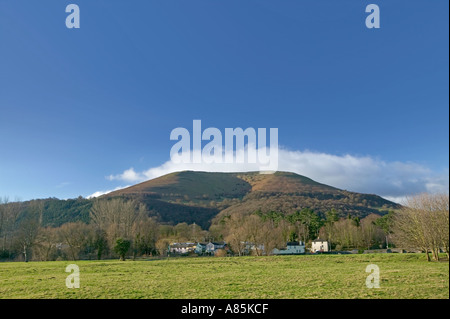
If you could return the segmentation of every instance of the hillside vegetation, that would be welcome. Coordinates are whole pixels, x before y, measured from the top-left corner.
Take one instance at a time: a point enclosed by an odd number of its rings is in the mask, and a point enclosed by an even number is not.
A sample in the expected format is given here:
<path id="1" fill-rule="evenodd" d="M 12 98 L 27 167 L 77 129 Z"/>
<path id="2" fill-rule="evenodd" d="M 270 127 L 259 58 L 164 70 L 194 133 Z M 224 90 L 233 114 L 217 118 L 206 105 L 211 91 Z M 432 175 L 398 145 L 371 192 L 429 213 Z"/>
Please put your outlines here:
<path id="1" fill-rule="evenodd" d="M 342 190 L 316 182 L 306 177 L 294 173 L 282 172 L 277 172 L 273 174 L 261 174 L 257 172 L 243 173 L 214 173 L 185 171 L 170 174 L 124 189 L 107 194 L 104 198 L 121 197 L 140 200 L 163 222 L 175 223 L 182 222 L 194 222 L 204 228 L 208 228 L 216 214 L 219 219 L 224 216 L 234 214 L 248 214 L 258 211 L 267 212 L 274 211 L 290 214 L 305 208 L 311 209 L 321 216 L 333 209 L 337 211 L 340 217 L 352 216 L 362 218 L 373 213 L 382 215 L 393 209 L 397 209 L 401 206 L 375 195 L 355 193 Z"/>
<path id="2" fill-rule="evenodd" d="M 362 218 L 373 213 L 383 215 L 390 210 L 399 209 L 399 205 L 384 199 L 377 195 L 363 194 L 342 190 L 326 185 L 318 183 L 306 177 L 292 173 L 280 172 L 272 174 L 260 174 L 256 172 L 246 173 L 214 173 L 185 171 L 170 174 L 120 190 L 105 195 L 101 198 L 119 198 L 136 200 L 146 205 L 152 216 L 162 223 L 175 224 L 183 222 L 190 224 L 195 223 L 205 229 L 209 228 L 212 222 L 226 216 L 234 214 L 249 214 L 259 210 L 264 213 L 275 211 L 290 214 L 305 208 L 311 209 L 323 217 L 326 212 L 333 209 L 337 211 L 340 217 L 352 216 Z M 31 211 L 42 210 L 42 226 L 58 227 L 69 222 L 89 222 L 89 212 L 93 201 L 80 197 L 76 199 L 62 200 L 54 198 L 15 203 L 20 206 L 19 210 Z"/>

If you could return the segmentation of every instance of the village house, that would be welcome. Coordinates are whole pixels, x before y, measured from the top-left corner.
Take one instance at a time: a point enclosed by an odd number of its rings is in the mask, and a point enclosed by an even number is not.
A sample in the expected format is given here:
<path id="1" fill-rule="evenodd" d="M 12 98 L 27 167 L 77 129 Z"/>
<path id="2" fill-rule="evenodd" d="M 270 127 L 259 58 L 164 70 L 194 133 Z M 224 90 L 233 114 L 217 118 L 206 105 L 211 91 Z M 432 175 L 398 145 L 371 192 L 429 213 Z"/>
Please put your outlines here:
<path id="1" fill-rule="evenodd" d="M 280 249 L 275 248 L 272 252 L 273 255 L 288 255 L 305 254 L 305 245 L 304 243 L 300 241 L 301 242 L 289 242 L 286 244 L 286 248 Z"/>
<path id="2" fill-rule="evenodd" d="M 316 252 L 329 252 L 330 250 L 330 246 L 328 241 L 319 238 L 313 241 L 312 240 L 311 248 L 311 252 L 315 253 Z"/>
<path id="3" fill-rule="evenodd" d="M 261 253 L 265 252 L 264 251 L 264 245 L 260 244 L 257 245 L 251 242 L 241 242 L 241 244 L 244 248 L 243 249 L 243 253 L 244 255 L 248 255 L 252 253 L 253 252 L 257 251 Z"/>
<path id="4" fill-rule="evenodd" d="M 195 251 L 196 245 L 195 243 L 171 243 L 173 244 L 169 245 L 169 252 L 173 254 L 188 254 Z"/>
<path id="5" fill-rule="evenodd" d="M 206 251 L 207 243 L 196 243 L 196 246 L 194 252 L 199 255 L 201 255 L 205 253 Z"/>
<path id="6" fill-rule="evenodd" d="M 214 255 L 215 252 L 220 249 L 226 249 L 226 243 L 224 242 L 209 242 L 206 246 L 206 248 L 205 252 L 211 255 Z"/>

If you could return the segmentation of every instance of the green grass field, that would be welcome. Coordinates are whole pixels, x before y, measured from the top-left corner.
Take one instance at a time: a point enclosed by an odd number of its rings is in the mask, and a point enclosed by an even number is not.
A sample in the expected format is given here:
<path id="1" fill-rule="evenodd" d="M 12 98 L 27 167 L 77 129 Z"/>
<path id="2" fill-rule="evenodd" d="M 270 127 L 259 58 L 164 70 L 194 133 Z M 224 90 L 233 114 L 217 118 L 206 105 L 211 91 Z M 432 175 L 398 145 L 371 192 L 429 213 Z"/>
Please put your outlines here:
<path id="1" fill-rule="evenodd" d="M 221 258 L 171 258 L 166 260 L 112 261 L 43 262 L 17 263 L 0 263 L 0 298 L 157 298 L 169 299 L 236 298 L 302 299 L 309 298 L 327 299 L 336 298 L 449 298 L 449 262 L 426 262 L 423 254 L 368 254 L 366 255 L 319 255 Z M 79 265 L 81 287 L 77 289 L 68 289 L 65 284 L 66 278 L 69 274 L 65 272 L 66 266 L 72 263 Z M 368 264 L 376 264 L 380 269 L 380 288 L 367 289 L 365 282 L 368 275 L 365 271 Z"/>

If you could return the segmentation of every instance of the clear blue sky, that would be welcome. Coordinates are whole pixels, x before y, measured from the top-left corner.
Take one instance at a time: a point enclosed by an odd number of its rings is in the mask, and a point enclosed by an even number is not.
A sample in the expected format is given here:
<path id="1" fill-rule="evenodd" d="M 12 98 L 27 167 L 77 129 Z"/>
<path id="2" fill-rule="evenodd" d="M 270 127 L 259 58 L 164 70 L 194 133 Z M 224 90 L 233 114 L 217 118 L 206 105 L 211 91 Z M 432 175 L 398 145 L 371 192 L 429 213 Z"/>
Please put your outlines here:
<path id="1" fill-rule="evenodd" d="M 449 14 L 449 1 L 351 0 L 306 1 L 290 0 L 70 0 L 0 0 L 0 195 L 24 199 L 48 197 L 69 198 L 123 185 L 109 181 L 104 177 L 132 167 L 138 171 L 158 166 L 168 160 L 172 143 L 169 139 L 170 130 L 179 126 L 191 128 L 193 119 L 201 119 L 205 127 L 278 127 L 280 145 L 293 150 L 306 150 L 335 155 L 369 156 L 388 162 L 416 163 L 435 172 L 448 171 L 449 161 Z M 381 28 L 368 30 L 365 25 L 365 5 L 377 3 L 381 10 Z M 65 8 L 68 3 L 77 3 L 81 10 L 81 29 L 67 29 Z"/>

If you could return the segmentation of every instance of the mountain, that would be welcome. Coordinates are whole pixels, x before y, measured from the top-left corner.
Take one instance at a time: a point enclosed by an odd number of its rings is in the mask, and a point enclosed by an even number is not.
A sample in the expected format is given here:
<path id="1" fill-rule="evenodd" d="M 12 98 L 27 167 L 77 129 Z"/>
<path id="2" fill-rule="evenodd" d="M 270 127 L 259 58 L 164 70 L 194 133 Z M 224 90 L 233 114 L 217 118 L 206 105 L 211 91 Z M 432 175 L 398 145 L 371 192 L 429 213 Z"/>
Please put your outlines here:
<path id="1" fill-rule="evenodd" d="M 185 222 L 189 224 L 195 223 L 207 230 L 211 224 L 219 223 L 223 217 L 233 214 L 249 214 L 257 211 L 266 212 L 274 211 L 289 214 L 304 208 L 310 208 L 323 217 L 328 210 L 335 209 L 342 218 L 350 215 L 362 218 L 372 213 L 383 215 L 390 210 L 399 209 L 399 205 L 384 199 L 376 195 L 355 193 L 322 184 L 300 175 L 286 172 L 277 172 L 273 174 L 261 174 L 257 172 L 241 173 L 216 173 L 185 171 L 170 174 L 104 195 L 100 199 L 116 198 L 134 199 L 145 204 L 149 210 L 149 215 L 157 218 L 159 222 L 174 224 Z M 76 199 L 61 200 L 53 198 L 7 204 L 9 209 L 24 213 L 19 216 L 26 216 L 40 211 L 42 226 L 58 227 L 65 223 L 78 221 L 89 222 L 89 212 L 94 201 L 80 197 Z M 0 205 L 0 209 L 5 208 L 5 205 Z"/>
<path id="2" fill-rule="evenodd" d="M 273 174 L 262 174 L 258 172 L 240 173 L 217 173 L 185 171 L 170 174 L 101 196 L 107 198 L 117 197 L 129 199 L 135 199 L 146 204 L 152 215 L 157 217 L 161 222 L 174 223 L 185 222 L 198 224 L 204 228 L 208 228 L 211 222 L 216 222 L 223 216 L 234 214 L 248 214 L 259 210 L 263 212 L 276 211 L 288 214 L 304 208 L 311 208 L 318 214 L 324 216 L 325 212 L 334 209 L 343 217 L 349 214 L 353 216 L 364 217 L 371 213 L 384 214 L 390 210 L 399 209 L 399 205 L 384 199 L 376 195 L 351 192 L 316 182 L 304 176 L 287 172 L 277 172 Z"/>

